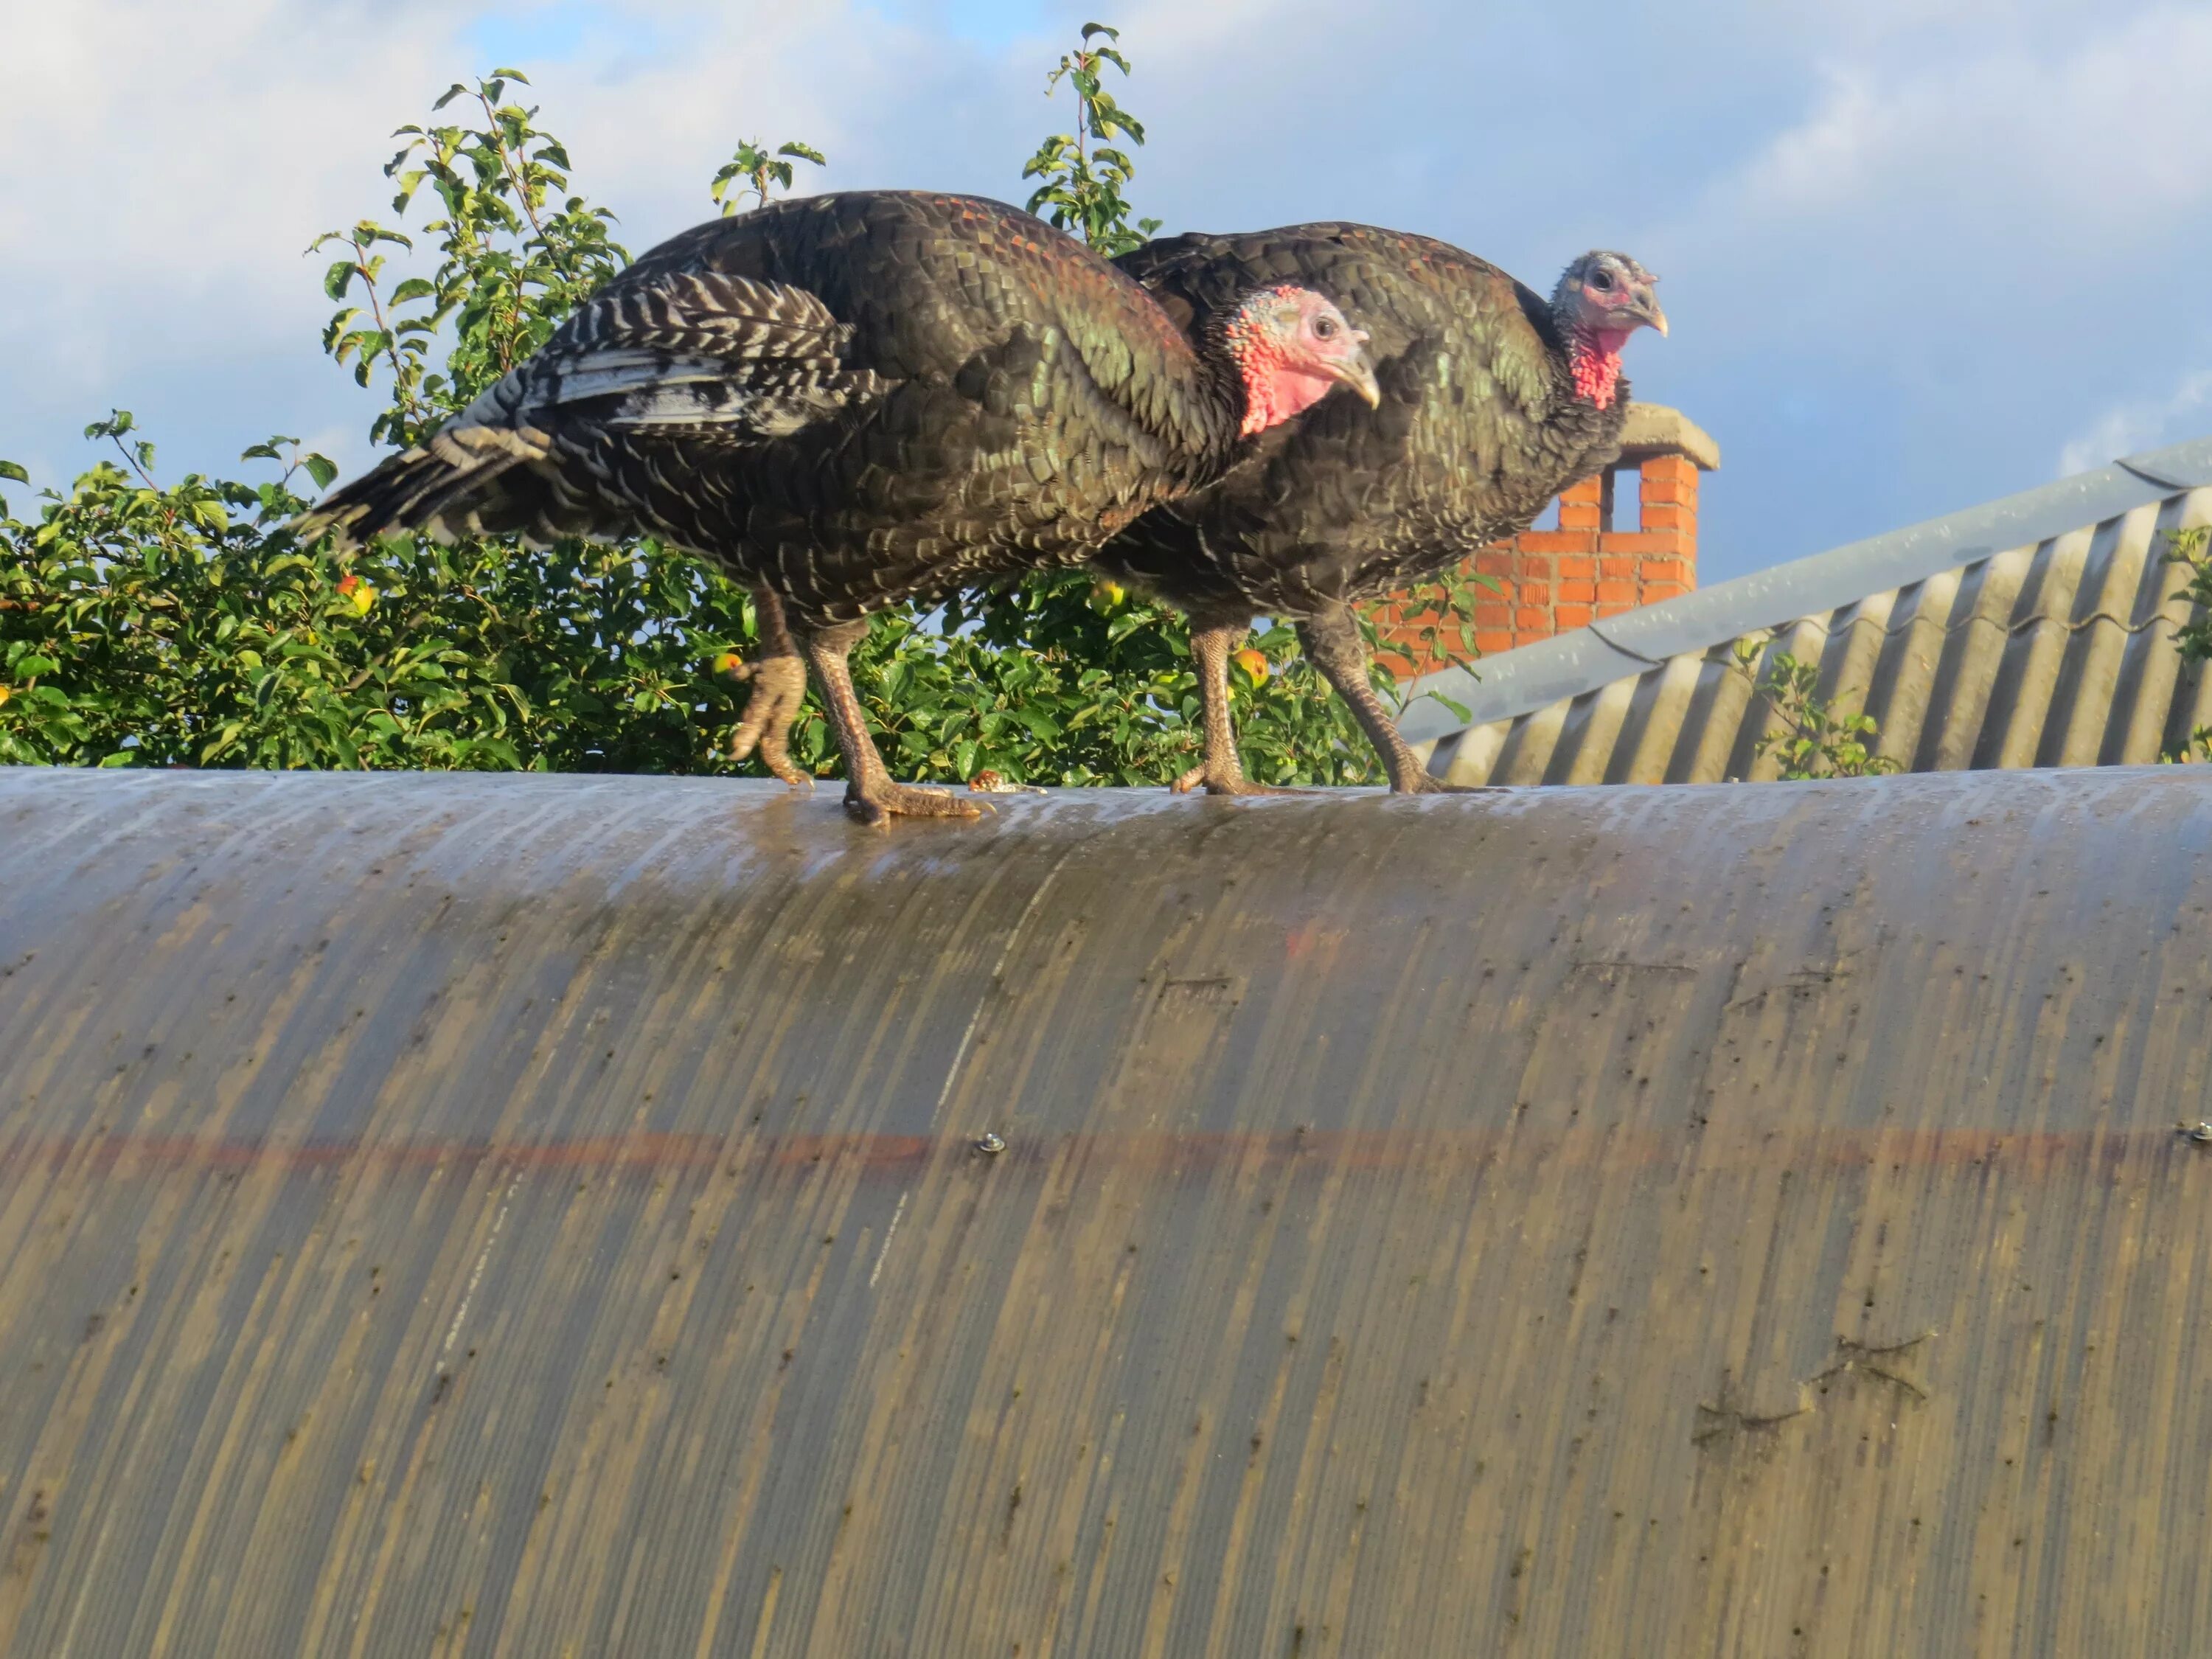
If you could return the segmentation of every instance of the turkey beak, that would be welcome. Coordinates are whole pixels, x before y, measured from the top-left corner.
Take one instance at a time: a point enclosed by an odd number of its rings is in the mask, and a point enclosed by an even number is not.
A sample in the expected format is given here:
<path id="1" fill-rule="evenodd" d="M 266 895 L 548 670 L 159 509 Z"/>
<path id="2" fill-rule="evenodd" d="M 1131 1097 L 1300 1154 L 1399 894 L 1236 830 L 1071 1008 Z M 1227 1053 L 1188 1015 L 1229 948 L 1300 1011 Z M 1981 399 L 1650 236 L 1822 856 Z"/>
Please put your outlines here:
<path id="1" fill-rule="evenodd" d="M 1638 320 L 1650 326 L 1664 338 L 1669 332 L 1667 319 L 1653 291 L 1648 287 L 1642 289 L 1638 299 L 1636 313 Z"/>
<path id="2" fill-rule="evenodd" d="M 1371 410 L 1379 407 L 1381 390 L 1376 372 L 1365 349 L 1364 334 L 1358 349 L 1350 357 L 1327 361 L 1323 365 L 1327 373 L 1357 392 Z"/>

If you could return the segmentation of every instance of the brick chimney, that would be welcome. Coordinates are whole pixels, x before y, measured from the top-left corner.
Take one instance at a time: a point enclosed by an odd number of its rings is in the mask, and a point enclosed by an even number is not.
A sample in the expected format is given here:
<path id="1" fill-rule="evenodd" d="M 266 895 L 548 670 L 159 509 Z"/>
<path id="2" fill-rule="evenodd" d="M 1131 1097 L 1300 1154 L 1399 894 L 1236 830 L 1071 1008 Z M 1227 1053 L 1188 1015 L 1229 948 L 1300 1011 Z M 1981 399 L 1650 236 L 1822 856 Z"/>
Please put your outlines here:
<path id="1" fill-rule="evenodd" d="M 1478 598 L 1474 636 L 1478 651 L 1491 655 L 1585 625 L 1591 621 L 1689 592 L 1695 587 L 1699 471 L 1717 469 L 1721 459 L 1715 441 L 1679 411 L 1665 405 L 1632 403 L 1624 428 L 1621 456 L 1614 469 L 1573 486 L 1559 498 L 1559 528 L 1527 532 L 1486 547 L 1469 562 L 1475 574 L 1490 577 L 1504 591 Z M 1416 635 L 1419 617 L 1383 623 L 1382 659 L 1402 678 L 1443 665 L 1427 659 Z M 1638 473 L 1637 524 L 1621 527 L 1615 514 L 1619 474 Z M 1394 615 L 1395 602 L 1386 602 L 1385 617 Z"/>

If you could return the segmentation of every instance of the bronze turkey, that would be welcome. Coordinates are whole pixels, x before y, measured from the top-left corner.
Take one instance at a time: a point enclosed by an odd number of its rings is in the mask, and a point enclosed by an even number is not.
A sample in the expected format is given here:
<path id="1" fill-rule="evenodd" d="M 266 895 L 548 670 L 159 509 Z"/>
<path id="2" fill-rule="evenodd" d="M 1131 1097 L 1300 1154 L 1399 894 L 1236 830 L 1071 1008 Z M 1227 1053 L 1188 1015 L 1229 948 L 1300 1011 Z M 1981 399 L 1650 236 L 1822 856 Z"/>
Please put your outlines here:
<path id="1" fill-rule="evenodd" d="M 1305 653 L 1356 713 L 1401 793 L 1437 791 L 1372 688 L 1354 605 L 1441 573 L 1488 543 L 1524 529 L 1560 490 L 1616 460 L 1630 386 L 1620 373 L 1621 346 L 1638 327 L 1668 330 L 1649 272 L 1626 254 L 1593 251 L 1569 264 L 1547 301 L 1496 267 L 1442 241 L 1360 225 L 1319 223 L 1237 235 L 1188 234 L 1151 242 L 1117 260 L 1189 329 L 1202 336 L 1252 289 L 1292 283 L 1327 292 L 1367 339 L 1381 392 L 1367 407 L 1333 398 L 1272 429 L 1218 482 L 1152 509 L 1109 544 L 1096 562 L 1103 570 L 1188 611 L 1206 715 L 1206 760 L 1176 785 L 1221 793 L 1259 793 L 1237 761 L 1226 675 L 1229 652 L 1258 613 L 1295 622 Z"/>

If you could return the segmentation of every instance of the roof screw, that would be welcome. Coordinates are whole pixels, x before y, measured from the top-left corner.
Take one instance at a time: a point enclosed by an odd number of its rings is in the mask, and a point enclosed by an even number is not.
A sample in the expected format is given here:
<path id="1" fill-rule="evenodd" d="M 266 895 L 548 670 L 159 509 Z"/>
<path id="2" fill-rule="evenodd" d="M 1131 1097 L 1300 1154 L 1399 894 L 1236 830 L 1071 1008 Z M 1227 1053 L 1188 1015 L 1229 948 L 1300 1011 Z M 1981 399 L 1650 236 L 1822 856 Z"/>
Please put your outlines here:
<path id="1" fill-rule="evenodd" d="M 975 1151 L 983 1154 L 994 1156 L 1006 1150 L 1007 1142 L 995 1132 L 987 1132 L 972 1143 Z M 2205 1127 L 2205 1138 L 2212 1140 L 2212 1126 L 2199 1126 Z"/>
<path id="2" fill-rule="evenodd" d="M 2212 1144 L 2212 1121 L 2200 1121 L 2194 1127 L 2184 1131 L 2188 1139 L 2196 1144 L 2202 1145 Z"/>

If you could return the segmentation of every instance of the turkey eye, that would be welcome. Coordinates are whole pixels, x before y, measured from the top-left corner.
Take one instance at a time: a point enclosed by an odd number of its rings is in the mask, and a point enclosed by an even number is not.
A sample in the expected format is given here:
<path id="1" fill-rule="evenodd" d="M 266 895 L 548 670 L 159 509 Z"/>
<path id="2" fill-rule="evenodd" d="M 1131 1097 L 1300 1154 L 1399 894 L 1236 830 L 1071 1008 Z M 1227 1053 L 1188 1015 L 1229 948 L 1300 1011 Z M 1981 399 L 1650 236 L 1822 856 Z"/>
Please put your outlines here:
<path id="1" fill-rule="evenodd" d="M 1607 272 L 1601 270 L 1595 275 L 1592 280 L 1593 286 L 1601 292 L 1610 292 L 1614 285 L 1613 277 Z"/>
<path id="2" fill-rule="evenodd" d="M 1328 318 L 1321 318 L 1315 322 L 1313 331 L 1316 337 L 1324 340 L 1332 338 L 1339 332 L 1339 326 L 1334 319 Z"/>

